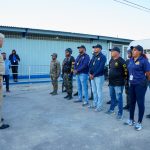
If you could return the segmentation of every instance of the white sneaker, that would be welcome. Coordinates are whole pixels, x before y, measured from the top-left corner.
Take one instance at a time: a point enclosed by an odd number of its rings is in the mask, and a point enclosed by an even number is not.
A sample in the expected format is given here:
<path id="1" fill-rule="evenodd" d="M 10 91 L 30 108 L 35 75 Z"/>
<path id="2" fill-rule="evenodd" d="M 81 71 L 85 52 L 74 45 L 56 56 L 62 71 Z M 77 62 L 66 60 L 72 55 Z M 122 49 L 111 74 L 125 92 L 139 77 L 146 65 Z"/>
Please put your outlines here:
<path id="1" fill-rule="evenodd" d="M 135 126 L 135 130 L 139 131 L 143 128 L 141 123 L 137 123 Z"/>
<path id="2" fill-rule="evenodd" d="M 128 119 L 124 124 L 125 125 L 134 126 L 135 125 L 135 121 L 133 120 Z"/>
<path id="3" fill-rule="evenodd" d="M 89 105 L 88 108 L 91 109 L 96 109 L 96 106 L 92 105 Z"/>

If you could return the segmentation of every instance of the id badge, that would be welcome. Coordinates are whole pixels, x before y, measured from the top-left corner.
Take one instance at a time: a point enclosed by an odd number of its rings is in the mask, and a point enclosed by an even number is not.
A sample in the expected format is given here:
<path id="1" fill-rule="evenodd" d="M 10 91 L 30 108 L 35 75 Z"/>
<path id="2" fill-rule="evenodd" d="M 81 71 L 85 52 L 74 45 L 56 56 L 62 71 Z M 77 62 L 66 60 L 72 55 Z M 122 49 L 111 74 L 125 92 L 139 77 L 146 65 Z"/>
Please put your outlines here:
<path id="1" fill-rule="evenodd" d="M 134 80 L 133 79 L 133 75 L 130 75 L 130 81 Z"/>

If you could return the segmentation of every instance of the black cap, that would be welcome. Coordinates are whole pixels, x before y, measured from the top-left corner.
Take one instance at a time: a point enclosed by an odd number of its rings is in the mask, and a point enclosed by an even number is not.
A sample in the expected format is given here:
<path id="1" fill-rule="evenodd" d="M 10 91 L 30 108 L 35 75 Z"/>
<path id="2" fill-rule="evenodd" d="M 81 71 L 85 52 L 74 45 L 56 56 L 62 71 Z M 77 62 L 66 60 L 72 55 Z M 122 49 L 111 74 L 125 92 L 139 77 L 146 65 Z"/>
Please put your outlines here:
<path id="1" fill-rule="evenodd" d="M 120 49 L 118 47 L 114 47 L 114 48 L 108 50 L 111 51 L 116 51 L 120 53 Z"/>
<path id="2" fill-rule="evenodd" d="M 86 47 L 83 45 L 80 46 L 76 48 L 79 48 L 77 49 L 82 48 L 86 50 Z"/>
<path id="3" fill-rule="evenodd" d="M 131 48 L 127 50 L 127 53 L 131 53 L 132 55 L 132 49 Z"/>
<path id="4" fill-rule="evenodd" d="M 133 50 L 134 46 L 130 46 L 130 49 Z"/>
<path id="5" fill-rule="evenodd" d="M 130 47 L 127 51 L 127 53 L 131 53 L 132 55 L 132 51 L 134 47 L 135 46 L 130 46 Z"/>
<path id="6" fill-rule="evenodd" d="M 143 54 L 143 50 L 144 51 L 142 46 L 138 45 L 137 46 L 133 47 L 139 51 L 141 51 Z"/>
<path id="7" fill-rule="evenodd" d="M 57 54 L 55 53 L 54 52 L 51 56 L 57 57 Z"/>
<path id="8" fill-rule="evenodd" d="M 92 47 L 94 48 L 98 48 L 102 49 L 102 46 L 99 44 L 96 45 Z"/>
<path id="9" fill-rule="evenodd" d="M 6 52 L 2 52 L 1 54 L 6 54 Z"/>
<path id="10" fill-rule="evenodd" d="M 72 49 L 71 48 L 67 48 L 65 51 L 70 53 L 71 55 L 72 53 Z"/>

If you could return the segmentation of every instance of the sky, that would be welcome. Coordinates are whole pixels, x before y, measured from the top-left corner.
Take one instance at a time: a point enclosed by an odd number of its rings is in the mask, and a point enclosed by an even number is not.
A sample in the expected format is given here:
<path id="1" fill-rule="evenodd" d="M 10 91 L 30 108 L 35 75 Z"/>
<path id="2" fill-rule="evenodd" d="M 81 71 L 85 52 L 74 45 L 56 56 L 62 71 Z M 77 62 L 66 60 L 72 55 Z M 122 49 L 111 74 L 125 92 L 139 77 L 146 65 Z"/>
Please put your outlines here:
<path id="1" fill-rule="evenodd" d="M 134 39 L 132 40 L 145 39 L 150 38 L 150 13 L 139 10 L 116 2 L 113 0 L 0 0 L 0 25 L 8 26 L 25 27 L 29 28 L 46 29 L 51 30 L 72 32 L 79 33 L 91 34 L 95 35 L 108 36 L 123 38 Z M 141 5 L 150 8 L 150 0 L 128 0 Z"/>

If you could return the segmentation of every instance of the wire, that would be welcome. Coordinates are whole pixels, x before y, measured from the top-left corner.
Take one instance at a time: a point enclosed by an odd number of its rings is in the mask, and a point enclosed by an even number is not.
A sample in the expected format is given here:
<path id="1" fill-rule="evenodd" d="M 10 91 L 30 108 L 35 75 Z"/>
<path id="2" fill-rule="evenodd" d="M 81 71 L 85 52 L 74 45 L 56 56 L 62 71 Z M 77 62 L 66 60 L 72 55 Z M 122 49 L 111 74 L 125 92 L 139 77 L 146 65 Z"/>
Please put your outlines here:
<path id="1" fill-rule="evenodd" d="M 126 5 L 140 10 L 143 11 L 150 13 L 150 11 L 148 10 L 143 9 L 135 6 L 133 5 L 127 4 L 129 3 L 122 2 L 118 0 L 113 0 L 113 1 Z"/>
<path id="2" fill-rule="evenodd" d="M 128 3 L 132 4 L 145 9 L 150 11 L 150 8 L 145 7 L 141 5 L 137 4 L 127 0 L 122 0 Z"/>

